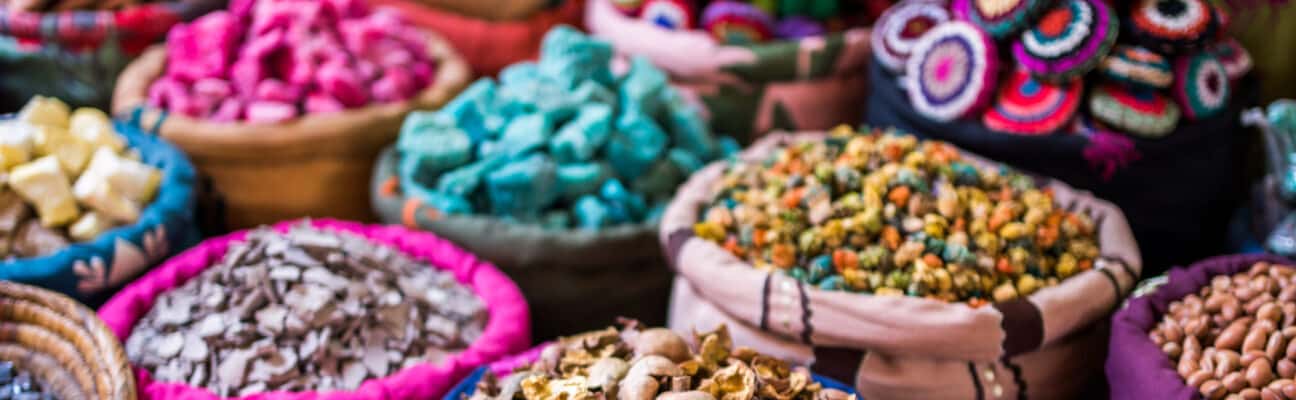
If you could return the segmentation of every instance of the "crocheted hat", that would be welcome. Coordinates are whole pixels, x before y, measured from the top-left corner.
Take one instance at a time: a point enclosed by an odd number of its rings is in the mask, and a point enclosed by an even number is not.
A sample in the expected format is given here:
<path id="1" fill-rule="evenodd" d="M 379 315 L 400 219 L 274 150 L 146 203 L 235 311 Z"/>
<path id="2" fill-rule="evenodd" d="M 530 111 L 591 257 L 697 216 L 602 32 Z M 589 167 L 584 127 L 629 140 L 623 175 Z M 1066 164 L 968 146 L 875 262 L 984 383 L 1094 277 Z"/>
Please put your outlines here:
<path id="1" fill-rule="evenodd" d="M 1232 38 L 1226 38 L 1210 46 L 1210 53 L 1214 55 L 1221 63 L 1230 79 L 1234 81 L 1246 75 L 1253 68 L 1253 61 L 1248 51 L 1236 40 Z"/>
<path id="2" fill-rule="evenodd" d="M 1013 54 L 1025 68 L 1037 77 L 1046 80 L 1064 82 L 1092 70 L 1110 50 L 1116 39 L 1119 25 L 1109 7 L 1101 0 L 1062 0 L 1046 11 L 1042 17 L 1013 43 Z"/>
<path id="3" fill-rule="evenodd" d="M 1090 114 L 1094 119 L 1135 136 L 1150 138 L 1160 138 L 1170 133 L 1175 127 L 1180 116 L 1179 108 L 1172 102 L 1153 90 L 1139 89 L 1123 85 L 1108 83 L 1095 88 L 1090 98 L 1089 105 Z"/>
<path id="4" fill-rule="evenodd" d="M 1178 57 L 1175 62 L 1175 82 L 1172 91 L 1175 99 L 1183 110 L 1184 115 L 1191 119 L 1199 119 L 1209 117 L 1226 108 L 1230 93 L 1230 82 L 1229 77 L 1222 63 L 1208 52 L 1202 52 L 1194 55 Z"/>
<path id="5" fill-rule="evenodd" d="M 648 0 L 643 2 L 639 18 L 652 23 L 660 27 L 671 30 L 686 30 L 693 29 L 696 18 L 696 10 L 691 2 L 684 0 Z"/>
<path id="6" fill-rule="evenodd" d="M 1220 21 L 1214 14 L 1215 8 L 1204 0 L 1135 0 L 1130 12 L 1128 28 L 1133 37 L 1141 43 L 1160 52 L 1167 53 L 1190 51 L 1200 47 L 1206 39 L 1214 38 Z"/>
<path id="7" fill-rule="evenodd" d="M 728 44 L 746 44 L 762 42 L 771 38 L 773 33 L 774 23 L 772 17 L 754 5 L 735 1 L 717 1 L 707 6 L 703 13 L 702 22 L 704 28 L 708 31 L 720 42 Z"/>
<path id="8" fill-rule="evenodd" d="M 998 63 L 995 45 L 991 38 L 974 25 L 960 21 L 951 21 L 937 26 L 921 37 L 915 45 L 906 65 L 909 98 L 913 107 L 924 116 L 939 121 L 948 121 L 971 114 L 983 106 L 989 101 L 997 82 Z"/>
<path id="9" fill-rule="evenodd" d="M 1142 47 L 1125 45 L 1119 45 L 1100 63 L 1099 70 L 1109 79 L 1126 84 L 1152 89 L 1163 89 L 1169 87 L 1173 81 L 1174 77 L 1170 63 L 1161 55 Z"/>
<path id="10" fill-rule="evenodd" d="M 1026 27 L 1031 18 L 1043 11 L 1050 2 L 1043 0 L 954 0 L 952 7 L 956 9 L 955 13 L 964 17 L 969 21 L 979 26 L 995 38 L 1005 38 L 1017 32 Z"/>
<path id="11" fill-rule="evenodd" d="M 950 20 L 950 15 L 942 3 L 935 1 L 907 1 L 895 5 L 884 12 L 875 22 L 873 34 L 870 38 L 873 52 L 880 65 L 893 72 L 899 72 L 904 69 L 905 61 L 909 56 L 915 43 L 922 35 L 935 26 Z"/>
<path id="12" fill-rule="evenodd" d="M 1082 84 L 1080 79 L 1073 79 L 1069 82 L 1059 85 L 1043 82 L 1033 78 L 1029 72 L 1018 68 L 1000 88 L 993 104 L 983 117 L 983 123 L 990 129 L 1009 133 L 1033 135 L 1055 132 L 1064 127 L 1073 119 L 1079 106 L 1082 95 Z"/>

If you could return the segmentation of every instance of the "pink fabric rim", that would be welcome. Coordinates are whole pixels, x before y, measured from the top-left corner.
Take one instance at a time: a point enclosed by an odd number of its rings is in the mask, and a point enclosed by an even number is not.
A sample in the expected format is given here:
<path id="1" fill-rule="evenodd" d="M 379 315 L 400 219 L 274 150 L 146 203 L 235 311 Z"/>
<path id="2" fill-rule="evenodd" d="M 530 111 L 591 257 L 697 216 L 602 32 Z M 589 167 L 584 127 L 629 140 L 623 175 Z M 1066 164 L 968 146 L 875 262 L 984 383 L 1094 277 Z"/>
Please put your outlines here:
<path id="1" fill-rule="evenodd" d="M 438 365 L 424 364 L 404 369 L 387 377 L 365 381 L 358 389 L 351 391 L 315 392 L 269 392 L 236 398 L 246 400 L 332 399 L 437 399 L 478 367 L 528 348 L 530 340 L 530 323 L 528 306 L 516 284 L 492 265 L 447 241 L 429 233 L 414 231 L 396 226 L 371 225 L 327 219 L 315 219 L 310 222 L 314 227 L 354 233 L 373 241 L 392 246 L 437 268 L 453 272 L 457 280 L 469 286 L 482 299 L 489 311 L 490 318 L 481 336 L 464 351 Z M 124 288 L 99 309 L 98 315 L 119 338 L 127 338 L 137 320 L 150 310 L 159 295 L 185 282 L 222 258 L 231 243 L 243 240 L 249 230 L 244 230 L 207 240 L 169 260 Z M 155 383 L 145 369 L 134 367 L 140 399 L 189 399 L 214 400 L 220 398 L 210 391 L 180 383 Z M 277 223 L 272 228 L 283 233 L 302 220 Z"/>

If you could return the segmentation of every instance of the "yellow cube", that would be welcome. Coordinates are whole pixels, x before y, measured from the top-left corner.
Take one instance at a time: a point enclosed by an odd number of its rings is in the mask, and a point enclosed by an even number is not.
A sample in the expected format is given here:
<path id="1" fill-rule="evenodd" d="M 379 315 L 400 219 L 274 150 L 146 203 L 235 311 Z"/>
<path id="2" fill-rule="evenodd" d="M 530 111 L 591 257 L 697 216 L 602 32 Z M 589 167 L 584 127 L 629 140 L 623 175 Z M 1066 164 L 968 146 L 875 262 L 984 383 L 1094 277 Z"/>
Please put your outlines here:
<path id="1" fill-rule="evenodd" d="M 111 184 L 116 190 L 138 204 L 147 204 L 155 194 L 160 184 L 161 172 L 156 168 L 138 161 L 120 156 L 104 148 L 99 148 L 95 153 L 84 173 L 83 177 L 92 175 Z"/>
<path id="2" fill-rule="evenodd" d="M 80 212 L 72 193 L 71 186 L 56 157 L 46 156 L 31 162 L 17 166 L 10 173 L 9 184 L 17 193 L 36 208 L 42 224 L 47 227 L 63 226 L 76 220 Z"/>
<path id="3" fill-rule="evenodd" d="M 67 229 L 70 237 L 75 240 L 81 242 L 92 240 L 100 235 L 100 234 L 114 226 L 112 221 L 96 212 L 92 211 L 84 214 Z"/>
<path id="4" fill-rule="evenodd" d="M 140 212 L 140 207 L 128 197 L 106 180 L 88 174 L 81 177 L 73 188 L 73 192 L 76 199 L 89 208 L 114 221 L 125 223 L 132 223 L 138 219 Z"/>
<path id="5" fill-rule="evenodd" d="M 0 168 L 6 171 L 14 166 L 28 162 L 32 154 L 35 127 L 24 122 L 12 121 L 0 124 Z"/>
<path id="6" fill-rule="evenodd" d="M 40 125 L 51 126 L 66 129 L 68 125 L 70 113 L 70 109 L 68 105 L 56 98 L 41 96 L 34 96 L 20 111 L 17 118 L 20 121 L 24 121 L 36 125 Z"/>
<path id="7" fill-rule="evenodd" d="M 46 126 L 40 126 L 36 131 L 34 143 L 35 154 L 40 157 L 51 155 L 55 156 L 66 173 L 70 176 L 78 176 L 85 167 L 95 148 L 89 143 L 76 136 L 72 135 L 65 129 Z"/>
<path id="8" fill-rule="evenodd" d="M 115 130 L 107 114 L 100 110 L 94 108 L 82 107 L 74 111 L 70 118 L 68 131 L 72 134 L 89 143 L 94 147 L 106 147 L 120 153 L 126 146 L 125 140 Z"/>

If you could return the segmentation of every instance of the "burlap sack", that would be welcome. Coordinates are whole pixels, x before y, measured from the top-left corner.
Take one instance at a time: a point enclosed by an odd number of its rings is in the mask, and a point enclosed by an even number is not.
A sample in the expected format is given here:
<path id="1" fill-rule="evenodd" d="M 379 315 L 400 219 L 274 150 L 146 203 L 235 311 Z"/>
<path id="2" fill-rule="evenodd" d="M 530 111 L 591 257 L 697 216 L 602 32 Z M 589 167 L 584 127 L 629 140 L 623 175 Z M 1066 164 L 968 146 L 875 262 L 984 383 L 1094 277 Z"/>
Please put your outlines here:
<path id="1" fill-rule="evenodd" d="M 1060 399 L 1075 398 L 1101 370 L 1106 329 L 1099 325 L 1135 285 L 1142 267 L 1138 249 L 1123 214 L 1115 206 L 1052 180 L 1039 182 L 1053 189 L 1059 204 L 1088 213 L 1096 222 L 1102 255 L 1093 269 L 1022 299 L 979 308 L 906 297 L 881 297 L 837 291 L 822 291 L 780 273 L 768 273 L 756 269 L 711 242 L 693 237 L 692 225 L 698 220 L 698 208 L 712 197 L 711 187 L 724 171 L 725 163 L 714 163 L 696 174 L 681 187 L 662 220 L 660 238 L 678 274 L 669 323 L 673 330 L 705 329 L 719 322 L 728 322 L 737 342 L 775 355 L 810 363 L 812 371 L 854 384 L 863 398 L 903 399 L 1036 398 Z M 770 134 L 742 154 L 743 159 L 760 160 L 781 142 L 821 138 L 822 134 Z M 964 157 L 979 165 L 989 162 L 965 152 Z"/>
<path id="2" fill-rule="evenodd" d="M 632 317 L 652 326 L 664 325 L 670 290 L 671 272 L 666 266 L 652 225 L 625 225 L 594 231 L 576 229 L 560 231 L 545 230 L 540 227 L 510 223 L 488 216 L 446 215 L 401 192 L 397 170 L 397 151 L 389 147 L 381 154 L 375 167 L 371 193 L 374 210 L 383 222 L 426 230 L 454 242 L 496 265 L 519 284 L 533 311 L 535 338 L 550 338 L 603 328 L 620 316 Z"/>
<path id="3" fill-rule="evenodd" d="M 414 98 L 402 102 L 379 104 L 323 115 L 309 115 L 284 123 L 216 123 L 165 113 L 146 105 L 149 86 L 165 72 L 166 50 L 160 46 L 149 49 L 121 74 L 114 94 L 113 112 L 120 116 L 139 111 L 140 124 L 174 143 L 188 154 L 201 173 L 209 175 L 227 207 L 229 228 L 249 227 L 302 216 L 335 217 L 356 220 L 372 220 L 366 189 L 375 157 L 382 147 L 394 141 L 406 114 L 412 110 L 436 109 L 449 100 L 467 85 L 471 77 L 467 64 L 443 38 L 429 32 L 429 53 L 438 61 L 436 75 L 432 84 Z"/>
<path id="4" fill-rule="evenodd" d="M 619 54 L 647 57 L 655 65 L 670 73 L 673 85 L 701 99 L 709 112 L 712 130 L 749 142 L 758 135 L 773 130 L 808 130 L 827 129 L 840 124 L 855 124 L 862 120 L 867 90 L 867 66 L 870 60 L 870 28 L 856 28 L 840 33 L 798 40 L 780 40 L 746 46 L 720 45 L 706 32 L 700 30 L 684 31 L 665 30 L 649 22 L 628 17 L 615 10 L 609 0 L 590 0 L 586 12 L 586 25 L 593 35 L 611 42 Z"/>

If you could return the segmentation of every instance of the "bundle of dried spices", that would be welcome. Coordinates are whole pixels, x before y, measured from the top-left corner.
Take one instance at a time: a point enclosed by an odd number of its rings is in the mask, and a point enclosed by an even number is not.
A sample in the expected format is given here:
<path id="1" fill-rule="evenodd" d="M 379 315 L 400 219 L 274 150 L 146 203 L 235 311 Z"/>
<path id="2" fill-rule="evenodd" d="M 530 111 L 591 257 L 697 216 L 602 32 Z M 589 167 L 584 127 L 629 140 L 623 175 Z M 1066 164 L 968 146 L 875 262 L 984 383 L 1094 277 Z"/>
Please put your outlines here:
<path id="1" fill-rule="evenodd" d="M 950 144 L 879 130 L 863 134 L 841 126 L 824 139 L 795 143 L 776 149 L 763 163 L 734 162 L 714 189 L 715 199 L 701 210 L 701 221 L 693 227 L 697 236 L 714 242 L 758 268 L 780 271 L 825 290 L 844 290 L 882 295 L 925 297 L 949 302 L 966 301 L 973 306 L 1010 300 L 1029 294 L 1091 268 L 1099 253 L 1093 221 L 1084 214 L 1067 211 L 1055 203 L 1051 190 L 1038 188 L 1031 178 L 1001 165 L 986 165 L 966 159 Z"/>
<path id="2" fill-rule="evenodd" d="M 468 347 L 481 333 L 489 316 L 481 300 L 450 274 L 352 234 L 317 229 L 303 223 L 284 234 L 264 228 L 249 233 L 245 242 L 233 244 L 219 265 L 212 266 L 178 288 L 161 296 L 127 339 L 127 353 L 132 362 L 149 370 L 155 380 L 205 387 L 221 396 L 244 395 L 272 390 L 288 391 L 354 389 L 367 379 L 382 377 L 418 363 L 435 363 Z"/>
<path id="3" fill-rule="evenodd" d="M 605 399 L 630 400 L 750 400 L 854 400 L 855 396 L 838 390 L 825 388 L 813 380 L 809 371 L 744 347 L 735 348 L 724 324 L 712 332 L 693 334 L 697 350 L 690 348 L 683 337 L 665 328 L 642 329 L 636 321 L 624 321 L 623 329 L 609 328 L 560 339 L 558 343 L 543 350 L 537 361 L 501 380 L 488 373 L 478 384 L 475 392 L 468 400 L 582 400 Z"/>

